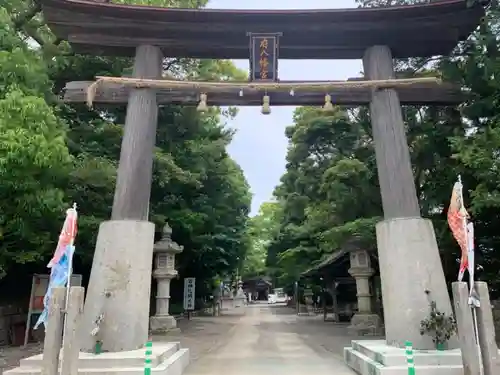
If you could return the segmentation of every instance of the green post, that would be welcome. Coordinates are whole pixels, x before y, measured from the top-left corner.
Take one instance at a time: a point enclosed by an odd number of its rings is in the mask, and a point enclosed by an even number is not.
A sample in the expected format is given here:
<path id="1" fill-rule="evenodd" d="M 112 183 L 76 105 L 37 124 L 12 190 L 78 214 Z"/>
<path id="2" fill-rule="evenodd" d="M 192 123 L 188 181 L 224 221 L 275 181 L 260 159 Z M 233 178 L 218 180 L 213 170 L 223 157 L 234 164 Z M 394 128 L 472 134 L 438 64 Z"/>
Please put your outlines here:
<path id="1" fill-rule="evenodd" d="M 144 375 L 151 375 L 152 357 L 152 342 L 150 339 L 146 344 L 145 356 L 144 369 Z"/>
<path id="2" fill-rule="evenodd" d="M 408 375 L 415 375 L 415 368 L 413 351 L 412 344 L 410 341 L 406 341 L 405 346 L 406 351 L 405 352 L 407 361 L 408 371 Z"/>

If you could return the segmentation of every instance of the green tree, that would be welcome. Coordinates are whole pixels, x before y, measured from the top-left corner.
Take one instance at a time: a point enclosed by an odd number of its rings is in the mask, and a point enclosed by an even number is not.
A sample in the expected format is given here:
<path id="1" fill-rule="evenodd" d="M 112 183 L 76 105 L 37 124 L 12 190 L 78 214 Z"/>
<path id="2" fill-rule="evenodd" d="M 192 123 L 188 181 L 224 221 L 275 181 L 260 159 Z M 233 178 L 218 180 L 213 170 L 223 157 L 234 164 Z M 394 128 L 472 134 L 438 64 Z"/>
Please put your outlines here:
<path id="1" fill-rule="evenodd" d="M 281 204 L 275 200 L 271 202 L 265 202 L 260 206 L 258 214 L 249 220 L 247 229 L 249 238 L 249 246 L 242 265 L 242 278 L 260 276 L 264 276 L 267 272 L 266 264 L 268 245 L 276 234 L 279 227 L 281 215 Z"/>
<path id="2" fill-rule="evenodd" d="M 47 241 L 55 227 L 50 223 L 56 221 L 63 204 L 64 193 L 61 182 L 68 171 L 72 161 L 65 142 L 66 127 L 50 103 L 52 99 L 50 82 L 42 59 L 37 53 L 29 48 L 17 32 L 6 8 L 2 7 L 0 11 L 0 184 L 0 277 L 6 272 L 11 264 L 40 260 L 48 251 Z"/>
<path id="3" fill-rule="evenodd" d="M 373 238 L 373 222 L 380 214 L 380 198 L 377 187 L 371 132 L 366 120 L 366 110 L 359 110 L 349 113 L 339 108 L 330 113 L 314 108 L 298 108 L 294 117 L 294 125 L 286 129 L 290 144 L 287 159 L 287 169 L 275 193 L 283 203 L 283 216 L 279 232 L 270 244 L 268 262 L 269 266 L 274 269 L 274 275 L 282 284 L 288 284 L 297 279 L 301 273 L 328 254 L 338 249 L 349 236 L 358 235 L 369 239 Z"/>

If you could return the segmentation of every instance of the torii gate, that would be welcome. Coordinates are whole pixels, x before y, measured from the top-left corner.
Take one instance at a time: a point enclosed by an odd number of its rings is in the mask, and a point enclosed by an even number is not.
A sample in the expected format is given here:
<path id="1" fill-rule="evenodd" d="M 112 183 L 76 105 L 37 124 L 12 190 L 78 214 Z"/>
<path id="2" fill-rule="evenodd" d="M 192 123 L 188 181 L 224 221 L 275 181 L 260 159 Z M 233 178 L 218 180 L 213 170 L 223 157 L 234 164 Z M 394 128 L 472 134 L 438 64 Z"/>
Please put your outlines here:
<path id="1" fill-rule="evenodd" d="M 281 33 L 279 49 L 281 59 L 363 59 L 365 75 L 369 80 L 389 81 L 382 87 L 365 82 L 365 87 L 356 88 L 326 83 L 320 89 L 289 95 L 289 86 L 282 82 L 275 82 L 276 90 L 268 96 L 272 105 L 322 105 L 326 91 L 336 105 L 370 105 L 370 110 L 384 214 L 384 220 L 377 225 L 377 241 L 382 283 L 386 336 L 389 344 L 401 347 L 406 340 L 411 340 L 417 349 L 431 349 L 433 345 L 427 337 L 420 335 L 418 323 L 427 315 L 428 297 L 425 291 L 430 291 L 440 310 L 449 314 L 451 307 L 432 223 L 421 217 L 400 104 L 456 104 L 464 99 L 459 89 L 436 82 L 422 81 L 403 87 L 395 79 L 392 58 L 446 55 L 473 31 L 484 14 L 484 8 L 478 5 L 467 7 L 465 0 L 438 0 L 419 5 L 363 9 L 309 10 L 249 10 L 171 9 L 98 3 L 84 0 L 41 0 L 45 16 L 51 29 L 58 37 L 69 41 L 75 52 L 111 56 L 135 56 L 133 78 L 154 80 L 157 84 L 103 83 L 92 98 L 96 104 L 128 103 L 127 112 L 111 220 L 100 226 L 84 314 L 83 342 L 85 350 L 92 350 L 94 343 L 90 333 L 97 315 L 106 310 L 102 330 L 104 349 L 110 351 L 132 350 L 142 346 L 147 337 L 154 225 L 148 221 L 153 156 L 159 103 L 194 104 L 204 95 L 210 105 L 262 104 L 262 89 L 244 87 L 250 92 L 240 98 L 236 84 L 210 93 L 210 85 L 204 93 L 195 87 L 161 87 L 163 57 L 220 58 L 249 58 L 247 32 Z M 86 91 L 90 83 L 68 83 L 65 99 L 70 102 L 87 100 Z"/>

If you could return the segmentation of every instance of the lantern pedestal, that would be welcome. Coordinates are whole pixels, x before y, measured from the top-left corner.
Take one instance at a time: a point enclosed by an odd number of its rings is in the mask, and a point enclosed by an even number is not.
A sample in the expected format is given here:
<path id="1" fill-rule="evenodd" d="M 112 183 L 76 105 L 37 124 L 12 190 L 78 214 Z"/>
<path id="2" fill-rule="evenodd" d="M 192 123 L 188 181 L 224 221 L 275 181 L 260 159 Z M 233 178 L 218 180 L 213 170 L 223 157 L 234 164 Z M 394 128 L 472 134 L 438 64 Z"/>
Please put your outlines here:
<path id="1" fill-rule="evenodd" d="M 151 332 L 157 334 L 171 332 L 178 332 L 181 330 L 177 327 L 177 323 L 175 317 L 168 315 L 162 316 L 156 315 L 151 317 L 150 318 L 150 326 Z"/>

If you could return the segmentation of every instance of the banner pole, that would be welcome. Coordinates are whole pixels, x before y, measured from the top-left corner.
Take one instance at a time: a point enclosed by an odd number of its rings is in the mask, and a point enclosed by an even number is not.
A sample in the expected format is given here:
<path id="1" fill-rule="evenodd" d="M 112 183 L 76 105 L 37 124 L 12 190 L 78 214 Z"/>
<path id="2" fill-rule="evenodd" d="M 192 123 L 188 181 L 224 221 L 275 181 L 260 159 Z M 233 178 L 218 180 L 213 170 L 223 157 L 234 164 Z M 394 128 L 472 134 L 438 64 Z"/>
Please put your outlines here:
<path id="1" fill-rule="evenodd" d="M 478 329 L 476 308 L 471 299 L 473 292 L 474 285 L 472 281 L 471 282 L 469 296 L 469 305 L 472 310 L 472 315 L 474 327 L 475 335 L 475 339 L 477 346 L 478 357 L 479 363 L 480 375 L 484 375 L 484 372 L 482 356 L 482 352 L 479 339 L 479 333 Z M 466 247 L 468 256 L 470 246 L 469 239 L 467 217 L 465 213 L 465 205 L 463 197 L 463 186 L 462 182 L 461 175 L 458 175 L 458 180 L 460 188 L 459 196 L 461 205 L 460 209 L 461 209 L 463 215 L 462 222 L 463 228 L 465 235 Z M 470 269 L 471 266 L 469 256 L 468 259 L 468 265 L 469 273 L 471 272 Z M 474 263 L 471 267 L 475 267 Z"/>

